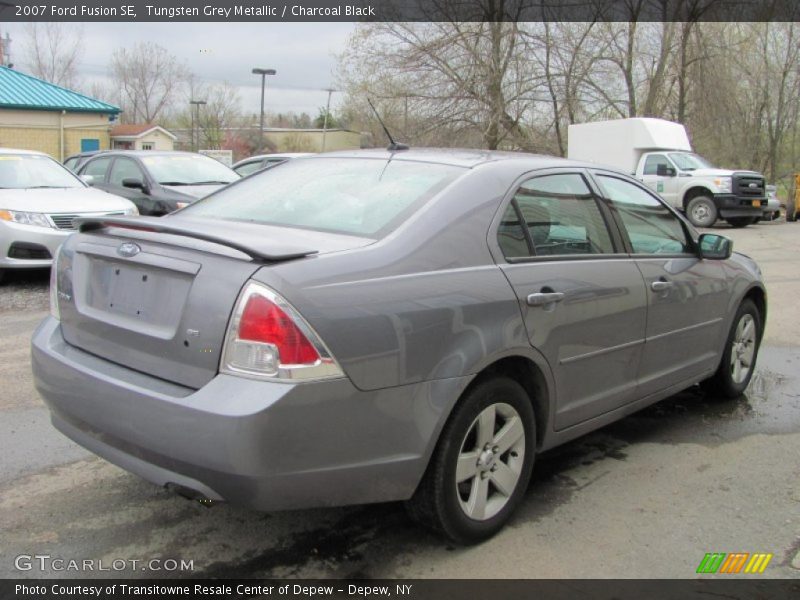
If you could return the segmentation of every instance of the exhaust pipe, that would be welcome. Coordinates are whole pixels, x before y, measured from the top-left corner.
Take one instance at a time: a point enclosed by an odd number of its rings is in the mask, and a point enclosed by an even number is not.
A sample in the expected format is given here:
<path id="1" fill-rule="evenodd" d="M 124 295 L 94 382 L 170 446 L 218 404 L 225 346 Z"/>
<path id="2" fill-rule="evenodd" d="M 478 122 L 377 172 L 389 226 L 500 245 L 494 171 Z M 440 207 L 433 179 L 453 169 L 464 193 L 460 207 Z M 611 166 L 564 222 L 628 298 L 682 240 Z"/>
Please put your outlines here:
<path id="1" fill-rule="evenodd" d="M 210 499 L 201 492 L 180 484 L 171 482 L 164 485 L 166 489 L 180 496 L 190 500 L 198 502 L 201 505 L 208 508 L 212 507 L 217 501 Z"/>

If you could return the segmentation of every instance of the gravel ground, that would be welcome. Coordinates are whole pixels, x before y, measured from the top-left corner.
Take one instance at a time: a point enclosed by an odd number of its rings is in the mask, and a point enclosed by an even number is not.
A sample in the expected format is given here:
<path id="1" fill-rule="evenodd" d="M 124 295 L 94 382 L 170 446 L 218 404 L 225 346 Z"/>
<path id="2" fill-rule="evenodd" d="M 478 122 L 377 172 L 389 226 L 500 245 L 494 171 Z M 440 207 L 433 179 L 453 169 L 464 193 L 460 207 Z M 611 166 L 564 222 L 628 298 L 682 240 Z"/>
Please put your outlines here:
<path id="1" fill-rule="evenodd" d="M 48 288 L 49 284 L 49 269 L 35 269 L 37 270 L 15 271 L 7 272 L 0 286 L 0 313 L 11 311 L 18 311 L 23 310 L 30 311 L 47 310 L 49 306 Z"/>

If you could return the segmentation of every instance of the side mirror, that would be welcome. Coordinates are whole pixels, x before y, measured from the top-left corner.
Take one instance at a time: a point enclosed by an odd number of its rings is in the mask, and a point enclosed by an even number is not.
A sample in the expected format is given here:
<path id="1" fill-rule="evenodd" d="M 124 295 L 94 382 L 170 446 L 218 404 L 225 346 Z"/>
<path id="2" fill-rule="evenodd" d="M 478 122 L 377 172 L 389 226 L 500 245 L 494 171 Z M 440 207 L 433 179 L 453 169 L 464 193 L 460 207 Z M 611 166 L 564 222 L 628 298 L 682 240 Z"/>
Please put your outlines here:
<path id="1" fill-rule="evenodd" d="M 701 258 L 716 260 L 724 260 L 731 256 L 733 249 L 733 241 L 727 237 L 715 234 L 705 233 L 700 235 L 699 240 L 699 253 Z"/>
<path id="2" fill-rule="evenodd" d="M 91 175 L 81 175 L 80 178 L 83 182 L 90 186 L 94 185 L 95 181 L 94 177 Z"/>
<path id="3" fill-rule="evenodd" d="M 126 188 L 139 189 L 146 193 L 148 192 L 146 184 L 140 179 L 136 178 L 125 178 L 121 180 L 122 186 Z"/>
<path id="4" fill-rule="evenodd" d="M 673 167 L 666 165 L 662 163 L 657 165 L 657 175 L 667 177 L 673 177 L 677 174 Z"/>

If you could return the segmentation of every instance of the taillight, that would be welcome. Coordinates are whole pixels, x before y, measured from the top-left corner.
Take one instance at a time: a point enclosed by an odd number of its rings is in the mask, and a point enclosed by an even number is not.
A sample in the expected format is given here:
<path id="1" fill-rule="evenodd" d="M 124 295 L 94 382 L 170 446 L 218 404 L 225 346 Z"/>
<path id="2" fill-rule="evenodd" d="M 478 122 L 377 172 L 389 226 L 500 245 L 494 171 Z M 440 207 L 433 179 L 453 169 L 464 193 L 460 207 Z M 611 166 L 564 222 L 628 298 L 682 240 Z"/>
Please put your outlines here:
<path id="1" fill-rule="evenodd" d="M 249 282 L 241 293 L 228 329 L 220 368 L 222 372 L 272 380 L 316 380 L 343 376 L 342 371 L 320 339 L 300 315 L 285 299 L 263 284 Z"/>

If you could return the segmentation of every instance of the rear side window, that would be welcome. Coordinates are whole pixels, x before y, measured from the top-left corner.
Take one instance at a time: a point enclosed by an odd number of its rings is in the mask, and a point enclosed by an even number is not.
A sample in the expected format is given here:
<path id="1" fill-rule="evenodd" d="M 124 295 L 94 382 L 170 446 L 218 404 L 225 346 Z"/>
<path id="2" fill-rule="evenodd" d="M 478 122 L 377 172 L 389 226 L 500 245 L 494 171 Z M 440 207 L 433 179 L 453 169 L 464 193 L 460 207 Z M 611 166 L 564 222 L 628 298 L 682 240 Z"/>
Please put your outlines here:
<path id="1" fill-rule="evenodd" d="M 262 161 L 250 161 L 252 162 L 245 163 L 234 168 L 237 173 L 243 177 L 248 175 L 262 168 Z"/>
<path id="2" fill-rule="evenodd" d="M 614 253 L 614 247 L 604 219 L 595 199 L 580 174 L 556 174 L 537 177 L 527 181 L 520 186 L 505 213 L 498 230 L 498 242 L 505 257 L 580 255 Z"/>
<path id="3" fill-rule="evenodd" d="M 638 186 L 615 177 L 599 175 L 599 180 L 608 198 L 616 209 L 628 234 L 634 254 L 680 254 L 692 252 L 691 243 L 679 219 L 658 200 L 650 194 Z"/>
<path id="4" fill-rule="evenodd" d="M 313 158 L 287 162 L 278 169 L 266 169 L 184 209 L 184 215 L 254 222 L 275 225 L 304 228 L 370 237 L 379 237 L 402 222 L 434 195 L 467 170 L 457 166 L 399 160 L 351 158 Z"/>

